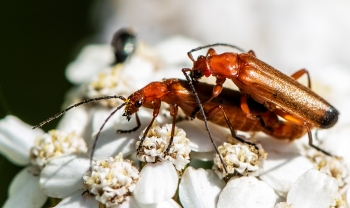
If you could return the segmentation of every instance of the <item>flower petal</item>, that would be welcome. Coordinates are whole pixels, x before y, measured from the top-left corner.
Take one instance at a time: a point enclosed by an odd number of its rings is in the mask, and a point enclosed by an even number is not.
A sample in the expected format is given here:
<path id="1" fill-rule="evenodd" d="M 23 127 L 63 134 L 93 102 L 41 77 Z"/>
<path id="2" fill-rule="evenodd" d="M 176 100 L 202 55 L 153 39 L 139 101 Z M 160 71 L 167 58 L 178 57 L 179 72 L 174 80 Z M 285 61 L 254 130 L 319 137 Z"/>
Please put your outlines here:
<path id="1" fill-rule="evenodd" d="M 274 190 L 264 182 L 259 180 L 254 177 L 241 177 L 229 181 L 225 187 L 220 194 L 218 203 L 217 207 L 220 208 L 231 207 L 240 208 L 240 207 L 244 208 L 249 207 L 260 208 L 266 208 L 274 206 L 278 197 Z"/>
<path id="2" fill-rule="evenodd" d="M 178 36 L 173 36 L 167 39 L 166 39 L 157 45 L 155 49 L 156 49 L 161 59 L 162 60 L 168 65 L 175 65 L 179 64 L 183 65 L 184 63 L 187 64 L 191 64 L 191 60 L 187 57 L 182 55 L 187 53 L 189 49 L 198 47 L 198 46 L 203 44 L 200 43 L 196 40 L 188 38 L 189 37 L 182 36 L 176 35 Z"/>
<path id="3" fill-rule="evenodd" d="M 260 175 L 261 180 L 262 180 L 268 184 L 277 192 L 286 198 L 287 193 L 292 185 L 297 179 L 301 175 L 311 168 L 313 168 L 313 164 L 306 158 L 299 155 L 300 154 L 291 153 L 277 154 L 273 152 L 269 152 L 267 158 L 264 163 L 264 169 Z"/>
<path id="4" fill-rule="evenodd" d="M 131 57 L 130 57 L 129 61 L 123 65 L 123 70 L 121 74 L 120 80 L 123 85 L 125 85 L 125 92 L 129 94 L 133 93 L 137 90 L 142 88 L 146 85 L 153 81 L 158 80 L 155 76 L 161 76 L 159 75 L 163 73 L 155 73 L 156 63 L 151 63 L 153 62 L 149 59 L 145 58 L 136 53 Z M 152 76 L 148 75 L 152 74 Z"/>
<path id="5" fill-rule="evenodd" d="M 213 151 L 214 149 L 213 145 L 211 142 L 207 132 L 205 129 L 205 125 L 204 122 L 198 119 L 196 119 L 192 121 L 183 121 L 176 124 L 178 127 L 184 129 L 188 138 L 190 139 L 190 145 L 192 150 L 198 152 L 206 152 Z M 216 143 L 221 143 L 226 140 L 226 136 L 230 134 L 227 128 L 221 127 L 217 125 L 210 123 L 208 123 L 212 136 Z"/>
<path id="6" fill-rule="evenodd" d="M 178 176 L 176 171 L 174 167 L 171 162 L 167 161 L 162 162 L 153 164 L 149 163 L 145 165 L 141 172 L 141 177 L 137 184 L 135 189 L 133 193 L 136 200 L 144 204 L 151 204 L 156 203 L 170 199 L 173 197 L 176 191 L 178 183 Z"/>
<path id="7" fill-rule="evenodd" d="M 65 198 L 75 191 L 83 188 L 83 174 L 88 171 L 89 165 L 89 160 L 86 156 L 78 155 L 68 155 L 59 157 L 49 160 L 45 167 L 41 172 L 40 185 L 45 194 L 51 197 L 58 198 Z"/>
<path id="8" fill-rule="evenodd" d="M 91 196 L 87 193 L 84 193 L 84 190 L 80 189 L 71 194 L 71 195 L 64 199 L 54 207 L 59 208 L 73 208 L 77 207 L 82 208 L 98 208 L 99 206 L 99 202 L 94 199 L 95 198 Z"/>
<path id="9" fill-rule="evenodd" d="M 128 130 L 132 129 L 136 126 L 136 122 L 134 116 L 129 122 L 122 116 L 124 112 L 120 110 L 113 115 L 113 116 L 106 124 L 103 129 L 97 142 L 94 154 L 94 159 L 101 159 L 106 158 L 110 156 L 115 156 L 122 152 L 124 156 L 128 156 L 133 152 L 135 152 L 135 144 L 139 137 L 140 132 L 136 131 L 129 133 L 117 133 L 117 130 Z M 94 133 L 92 138 L 95 139 L 95 136 L 102 125 L 111 112 L 110 110 L 100 109 L 95 112 L 93 116 L 93 131 Z M 141 127 L 138 129 L 144 129 L 149 123 L 151 119 L 152 114 L 148 111 L 144 109 L 140 109 L 138 113 L 141 123 Z M 91 151 L 91 148 L 88 150 Z"/>
<path id="10" fill-rule="evenodd" d="M 30 166 L 25 168 L 17 174 L 11 183 L 9 190 L 9 197 L 4 204 L 4 208 L 20 207 L 35 208 L 40 207 L 44 204 L 47 199 L 47 197 L 42 191 L 39 187 L 39 178 L 38 171 L 34 166 Z"/>
<path id="11" fill-rule="evenodd" d="M 59 130 L 62 132 L 68 133 L 75 132 L 77 136 L 81 136 L 84 137 L 83 132 L 84 132 L 90 118 L 89 114 L 88 114 L 86 106 L 79 106 L 79 107 L 64 115 L 60 121 L 58 125 L 57 130 Z"/>
<path id="12" fill-rule="evenodd" d="M 258 133 L 255 137 L 264 148 L 265 151 L 269 153 L 280 154 L 292 153 L 299 154 L 302 149 L 302 145 L 303 141 L 300 139 L 290 142 L 287 140 L 280 140 L 266 135 L 262 133 Z"/>
<path id="13" fill-rule="evenodd" d="M 337 195 L 338 191 L 338 187 L 337 183 L 335 179 L 315 169 L 311 169 L 299 177 L 292 186 L 289 192 L 288 191 L 287 202 L 289 204 L 294 204 L 295 207 L 311 208 L 316 207 L 330 207 L 335 199 Z"/>
<path id="14" fill-rule="evenodd" d="M 342 125 L 338 125 L 329 130 L 319 132 L 319 137 L 322 141 L 322 143 L 319 147 L 323 148 L 331 153 L 334 153 L 334 155 L 343 157 L 344 160 L 349 167 L 350 165 L 350 153 L 348 148 L 350 144 L 350 139 L 349 141 L 348 137 L 350 133 L 350 128 L 349 130 L 350 123 L 347 123 Z"/>
<path id="15" fill-rule="evenodd" d="M 179 187 L 179 196 L 181 203 L 184 207 L 202 208 L 203 207 L 216 207 L 217 202 L 219 194 L 225 185 L 224 181 L 219 179 L 213 170 L 195 169 L 191 167 L 188 167 L 183 174 L 181 180 Z"/>
<path id="16" fill-rule="evenodd" d="M 34 141 L 37 135 L 43 134 L 43 131 L 40 129 L 32 130 L 31 126 L 25 123 L 16 117 L 11 115 L 7 115 L 4 119 L 0 120 L 0 152 L 12 162 L 18 165 L 25 165 L 29 163 L 30 148 L 34 145 Z"/>
<path id="17" fill-rule="evenodd" d="M 97 73 L 105 68 L 114 61 L 113 52 L 111 46 L 107 45 L 88 45 L 83 48 L 78 56 L 75 61 L 71 62 L 67 67 L 66 72 L 66 76 L 69 81 L 75 84 L 79 84 L 89 80 Z"/>

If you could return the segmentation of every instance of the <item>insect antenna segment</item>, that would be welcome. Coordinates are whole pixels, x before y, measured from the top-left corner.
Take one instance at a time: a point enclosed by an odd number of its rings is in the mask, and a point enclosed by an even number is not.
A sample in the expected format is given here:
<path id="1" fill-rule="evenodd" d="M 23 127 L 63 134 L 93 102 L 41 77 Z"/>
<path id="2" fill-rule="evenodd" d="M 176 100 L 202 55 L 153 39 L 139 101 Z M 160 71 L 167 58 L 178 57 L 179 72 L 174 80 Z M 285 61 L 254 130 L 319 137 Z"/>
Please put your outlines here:
<path id="1" fill-rule="evenodd" d="M 119 96 L 116 95 L 112 96 L 106 96 L 89 99 L 83 101 L 70 106 L 62 111 L 44 121 L 33 127 L 31 128 L 34 129 L 40 127 L 61 116 L 71 109 L 79 106 L 85 104 L 95 101 L 103 100 L 108 99 L 120 99 L 124 101 L 124 103 L 122 104 L 109 115 L 104 122 L 96 135 L 92 148 L 90 160 L 90 167 L 91 169 L 92 160 L 96 144 L 100 134 L 103 129 L 105 125 L 108 121 L 117 111 L 123 107 L 128 103 L 128 99 L 127 99 L 122 96 Z"/>
<path id="2" fill-rule="evenodd" d="M 47 123 L 48 123 L 53 120 L 58 118 L 64 114 L 68 111 L 75 107 L 95 101 L 97 101 L 107 99 L 120 99 L 124 101 L 126 100 L 123 96 L 119 96 L 113 95 L 115 96 L 106 96 L 89 99 L 83 101 L 70 106 L 62 111 L 53 116 L 42 122 L 32 127 L 32 129 L 37 129 L 35 128 L 41 127 Z"/>
<path id="3" fill-rule="evenodd" d="M 97 141 L 101 132 L 103 129 L 105 125 L 108 121 L 116 112 L 127 104 L 125 101 L 124 103 L 117 107 L 117 109 L 116 109 L 110 113 L 110 115 L 106 118 L 104 122 L 101 126 L 97 134 L 96 134 L 92 148 L 91 154 L 90 157 L 90 170 L 92 166 L 92 162 L 95 149 Z"/>
<path id="4" fill-rule="evenodd" d="M 192 80 L 186 72 L 186 70 L 183 70 L 183 72 L 192 90 L 195 95 L 196 100 L 200 107 L 201 114 L 202 114 L 206 129 L 206 131 L 207 131 L 212 144 L 213 144 L 214 148 L 216 152 L 219 156 L 220 160 L 223 165 L 225 172 L 228 173 L 227 168 L 226 170 L 226 165 L 213 139 L 209 128 L 208 123 L 203 107 L 196 91 L 193 85 Z"/>

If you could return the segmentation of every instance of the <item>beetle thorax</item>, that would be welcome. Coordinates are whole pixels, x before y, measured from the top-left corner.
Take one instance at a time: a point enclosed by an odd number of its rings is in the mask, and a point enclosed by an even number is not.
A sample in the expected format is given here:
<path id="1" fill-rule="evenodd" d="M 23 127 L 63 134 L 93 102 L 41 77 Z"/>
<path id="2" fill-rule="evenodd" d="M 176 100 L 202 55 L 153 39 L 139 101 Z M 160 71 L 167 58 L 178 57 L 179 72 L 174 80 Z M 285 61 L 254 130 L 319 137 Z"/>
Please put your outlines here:
<path id="1" fill-rule="evenodd" d="M 230 78 L 237 75 L 239 72 L 239 67 L 240 69 L 239 62 L 239 58 L 237 54 L 235 53 L 222 53 L 224 54 L 215 55 L 208 57 L 208 65 L 212 72 L 212 75 L 216 76 L 220 76 Z"/>

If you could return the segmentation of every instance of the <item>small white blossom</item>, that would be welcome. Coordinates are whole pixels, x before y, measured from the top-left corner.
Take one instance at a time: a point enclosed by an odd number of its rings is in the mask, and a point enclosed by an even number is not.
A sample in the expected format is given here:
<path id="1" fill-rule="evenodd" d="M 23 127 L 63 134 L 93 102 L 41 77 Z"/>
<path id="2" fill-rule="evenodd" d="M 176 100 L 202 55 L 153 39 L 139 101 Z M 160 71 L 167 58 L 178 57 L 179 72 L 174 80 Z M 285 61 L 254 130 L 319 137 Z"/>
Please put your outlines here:
<path id="1" fill-rule="evenodd" d="M 287 196 L 287 204 L 294 204 L 295 207 L 311 208 L 316 207 L 329 207 L 335 204 L 335 200 L 339 200 L 338 188 L 337 181 L 333 178 L 315 169 L 311 169 L 299 177 L 292 186 Z"/>
<path id="2" fill-rule="evenodd" d="M 171 132 L 172 124 L 167 124 L 161 127 L 155 121 L 153 125 L 147 135 L 137 156 L 140 161 L 147 162 L 154 162 L 167 160 L 173 163 L 177 170 L 182 170 L 189 162 L 189 156 L 191 149 L 189 145 L 189 141 L 184 130 L 179 128 L 175 126 L 173 142 L 167 154 L 165 152 L 168 146 L 171 136 Z M 138 148 L 140 144 L 140 140 L 136 144 L 136 148 Z M 144 131 L 142 131 L 139 138 L 142 138 Z"/>
<path id="3" fill-rule="evenodd" d="M 70 206 L 75 207 L 82 204 L 86 204 L 86 200 L 91 202 L 85 207 L 97 208 L 101 201 L 106 202 L 106 206 L 133 207 L 149 207 L 143 204 L 152 204 L 155 206 L 165 203 L 176 204 L 172 199 L 176 191 L 178 180 L 177 172 L 171 163 L 167 161 L 155 164 L 148 163 L 139 174 L 131 164 L 126 164 L 126 160 L 122 160 L 119 156 L 105 160 L 95 161 L 92 174 L 89 174 L 90 168 L 90 160 L 86 154 L 71 154 L 49 160 L 41 173 L 40 186 L 43 190 L 45 194 L 51 197 L 64 199 L 56 206 L 61 207 Z M 92 192 L 99 195 L 91 195 L 87 192 Z M 119 159 L 121 163 L 113 163 Z M 120 167 L 121 172 L 115 170 Z M 123 203 L 117 205 L 118 201 Z M 115 202 L 112 202 L 114 196 Z M 97 170 L 102 171 L 97 173 Z M 135 185 L 136 179 L 138 181 Z M 132 194 L 130 192 L 134 190 Z M 159 190 L 162 190 L 160 194 Z"/>
<path id="4" fill-rule="evenodd" d="M 254 146 L 245 144 L 238 143 L 233 145 L 225 142 L 223 145 L 218 147 L 218 149 L 222 158 L 225 163 L 228 173 L 226 173 L 218 154 L 215 155 L 213 168 L 220 178 L 224 177 L 231 174 L 234 176 L 236 175 L 241 176 L 258 176 L 260 171 L 263 166 L 264 159 L 266 158 L 267 154 L 259 143 L 257 146 L 260 149 L 257 151 Z"/>
<path id="5" fill-rule="evenodd" d="M 37 167 L 31 166 L 27 166 L 22 170 L 14 177 L 8 190 L 8 199 L 4 202 L 3 207 L 4 208 L 22 207 L 35 208 L 42 207 L 42 206 L 48 198 L 41 189 L 39 185 L 39 180 L 41 176 L 36 173 L 40 172 Z"/>
<path id="6" fill-rule="evenodd" d="M 232 178 L 227 184 L 220 194 L 217 206 L 219 208 L 224 208 L 235 207 L 242 208 L 249 207 L 260 208 L 273 207 L 275 204 L 278 197 L 274 191 L 269 185 L 264 182 L 257 179 L 256 177 L 249 176 L 247 177 Z"/>
<path id="7" fill-rule="evenodd" d="M 41 171 L 45 166 L 49 160 L 71 153 L 82 152 L 86 152 L 87 148 L 84 139 L 77 137 L 74 133 L 66 134 L 60 131 L 54 130 L 51 131 L 47 134 L 40 129 L 32 130 L 31 126 L 22 122 L 22 121 L 13 116 L 8 116 L 1 120 L 0 121 L 0 151 L 12 161 L 17 164 L 28 165 L 24 169 L 15 176 L 9 188 L 9 197 L 5 202 L 4 207 L 41 207 L 45 202 L 47 197 L 39 185 L 39 181 L 41 178 Z"/>
<path id="8" fill-rule="evenodd" d="M 110 156 L 115 156 L 122 152 L 125 157 L 129 156 L 136 151 L 135 144 L 138 140 L 140 130 L 135 131 L 128 133 L 117 133 L 118 130 L 129 130 L 135 128 L 136 124 L 136 120 L 134 115 L 129 121 L 123 116 L 124 112 L 122 108 L 121 110 L 117 111 L 106 124 L 101 132 L 95 148 L 94 155 L 94 159 L 104 159 Z M 95 142 L 96 135 L 107 118 L 111 113 L 114 109 L 107 109 L 100 106 L 95 112 L 92 117 L 92 139 L 90 143 Z M 148 109 L 144 108 L 140 108 L 138 112 L 137 111 L 141 124 L 140 129 L 145 128 L 149 123 L 152 117 L 152 112 Z M 91 153 L 91 147 L 88 151 Z M 161 116 L 158 116 L 157 119 L 158 120 Z"/>
<path id="9" fill-rule="evenodd" d="M 171 200 L 174 196 L 178 187 L 178 182 L 179 180 L 178 173 L 171 162 L 167 161 L 165 161 L 158 163 L 147 163 L 142 169 L 140 173 L 141 177 L 133 193 L 134 198 L 139 202 L 143 204 L 149 204 L 162 203 L 160 202 Z"/>
<path id="10" fill-rule="evenodd" d="M 121 64 L 117 64 L 116 66 L 110 69 L 107 69 L 94 76 L 92 80 L 85 85 L 86 90 L 85 94 L 87 98 L 93 98 L 105 96 L 126 94 L 125 93 L 125 89 L 123 89 L 124 85 L 122 84 L 123 80 L 120 79 L 120 75 L 123 65 Z M 114 107 L 120 104 L 123 101 L 116 99 L 108 99 L 104 100 L 100 100 L 98 103 L 109 107 Z M 123 88 L 121 89 L 117 89 L 119 88 Z"/>
<path id="11" fill-rule="evenodd" d="M 264 163 L 264 168 L 258 177 L 265 182 L 275 190 L 279 194 L 284 197 L 286 197 L 288 192 L 295 181 L 303 174 L 307 171 L 314 167 L 311 161 L 298 153 L 297 154 L 299 140 L 294 141 L 290 143 L 284 142 L 270 137 L 265 139 L 260 140 L 266 149 L 267 149 L 268 155 Z"/>
<path id="12" fill-rule="evenodd" d="M 156 80 L 153 76 L 149 76 L 150 73 L 160 78 L 160 79 L 164 77 L 161 73 L 157 73 L 161 63 L 157 53 L 153 48 L 142 42 L 138 42 L 136 46 L 136 50 L 128 60 L 121 64 L 113 65 L 114 57 L 113 51 L 111 46 L 106 44 L 100 45 L 91 44 L 84 47 L 76 59 L 68 65 L 66 72 L 66 76 L 68 80 L 75 84 L 79 84 L 77 89 L 71 91 L 68 100 L 76 100 L 76 97 L 84 98 L 86 97 L 91 98 L 106 95 L 121 95 L 126 96 L 141 88 L 150 82 Z M 177 70 L 172 70 L 173 72 L 177 72 Z"/>
<path id="13" fill-rule="evenodd" d="M 91 44 L 84 47 L 80 52 L 73 62 L 68 65 L 66 71 L 66 76 L 68 80 L 72 83 L 76 84 L 80 84 L 85 82 L 89 80 L 96 74 L 100 71 L 103 70 L 110 64 L 114 61 L 113 51 L 111 46 L 103 44 L 99 45 L 95 44 Z"/>
<path id="14" fill-rule="evenodd" d="M 76 136 L 74 132 L 69 134 L 65 134 L 56 130 L 52 130 L 45 134 L 38 136 L 35 140 L 34 145 L 31 149 L 30 155 L 31 163 L 41 168 L 43 168 L 49 158 L 60 156 L 65 154 L 74 153 L 83 153 L 87 151 L 87 147 L 85 142 L 83 138 Z"/>
<path id="15" fill-rule="evenodd" d="M 340 189 L 345 188 L 344 192 L 346 189 L 347 191 L 347 186 L 349 182 L 350 178 L 349 177 L 349 171 L 346 164 L 344 163 L 343 159 L 335 156 L 333 157 L 328 156 L 318 151 L 313 148 L 308 148 L 307 155 L 307 156 L 314 164 L 316 169 L 317 169 L 321 172 L 326 174 L 336 179 L 337 182 Z"/>
<path id="16" fill-rule="evenodd" d="M 4 118 L 0 120 L 0 152 L 13 163 L 17 165 L 21 165 L 21 166 L 30 164 L 30 150 L 34 145 L 35 138 L 40 135 L 44 134 L 44 130 L 38 129 L 32 130 L 30 125 L 25 123 L 18 118 L 11 115 L 9 115 Z"/>
<path id="17" fill-rule="evenodd" d="M 115 206 L 124 203 L 126 197 L 131 195 L 135 188 L 136 184 L 140 177 L 139 172 L 133 165 L 132 161 L 123 159 L 122 152 L 116 157 L 111 157 L 107 160 L 103 160 L 93 161 L 92 166 L 92 172 L 89 172 L 83 176 L 84 181 L 84 185 L 90 194 L 95 195 L 96 200 L 109 207 Z"/>
<path id="18" fill-rule="evenodd" d="M 216 207 L 217 201 L 218 201 L 218 197 L 221 191 L 225 186 L 225 182 L 219 179 L 219 177 L 215 174 L 213 170 L 205 170 L 201 168 L 195 170 L 192 166 L 185 169 L 181 179 L 179 186 L 179 197 L 181 201 L 181 204 L 185 207 L 199 208 L 206 207 Z"/>

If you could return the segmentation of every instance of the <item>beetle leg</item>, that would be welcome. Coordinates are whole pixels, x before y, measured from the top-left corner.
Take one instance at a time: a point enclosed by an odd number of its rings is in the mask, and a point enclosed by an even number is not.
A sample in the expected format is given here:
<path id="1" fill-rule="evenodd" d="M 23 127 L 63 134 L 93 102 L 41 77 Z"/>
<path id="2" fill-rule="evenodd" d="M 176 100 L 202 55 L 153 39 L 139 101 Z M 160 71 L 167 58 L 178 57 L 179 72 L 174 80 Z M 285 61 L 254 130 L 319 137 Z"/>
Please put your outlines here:
<path id="1" fill-rule="evenodd" d="M 156 117 L 158 116 L 160 107 L 161 106 L 161 102 L 160 100 L 156 100 L 154 101 L 153 112 L 153 117 L 150 123 L 147 127 L 141 139 L 141 141 L 138 148 L 137 149 L 137 155 L 140 152 L 141 148 L 146 137 L 150 129 L 151 128 Z"/>
<path id="2" fill-rule="evenodd" d="M 206 129 L 207 132 L 211 142 L 213 145 L 216 152 L 219 156 L 220 160 L 223 165 L 224 169 L 225 172 L 228 173 L 227 171 L 226 164 L 223 159 L 222 156 L 219 151 L 212 137 L 208 124 L 206 116 L 206 114 L 204 111 L 203 107 L 196 91 L 190 78 L 186 72 L 188 70 L 184 69 L 182 70 L 192 90 L 195 95 L 196 100 L 199 105 L 199 109 L 201 112 Z"/>
<path id="3" fill-rule="evenodd" d="M 175 104 L 169 107 L 171 108 L 170 110 L 170 114 L 173 118 L 172 124 L 171 135 L 168 146 L 165 152 L 165 154 L 168 154 L 170 149 L 173 142 L 173 140 L 175 129 L 176 117 L 178 113 L 178 106 L 179 105 Z"/>
<path id="4" fill-rule="evenodd" d="M 308 131 L 309 143 L 310 146 L 323 153 L 329 156 L 333 157 L 333 155 L 326 151 L 316 146 L 312 143 L 312 134 L 310 129 L 307 125 L 306 127 Z"/>
<path id="5" fill-rule="evenodd" d="M 242 111 L 246 114 L 248 118 L 252 119 L 259 120 L 260 123 L 262 127 L 269 131 L 273 131 L 273 129 L 272 128 L 267 126 L 263 119 L 261 115 L 255 115 L 251 114 L 248 104 L 247 98 L 248 100 L 248 95 L 246 93 L 242 93 L 242 96 L 240 98 L 240 102 Z"/>
<path id="6" fill-rule="evenodd" d="M 236 135 L 236 132 L 232 126 L 232 125 L 224 109 L 221 105 L 218 105 L 209 110 L 207 114 L 207 118 L 209 121 L 213 118 L 215 114 L 221 110 L 223 114 L 228 127 L 230 129 L 231 135 L 231 136 L 237 140 L 242 143 L 244 143 L 250 146 L 254 146 L 254 147 L 258 152 L 259 150 L 259 148 L 253 143 L 245 140 L 241 138 Z"/>
<path id="7" fill-rule="evenodd" d="M 137 126 L 130 130 L 117 130 L 117 133 L 130 133 L 135 131 L 138 130 L 141 125 L 141 123 L 139 117 L 137 113 L 135 113 L 136 120 Z"/>
<path id="8" fill-rule="evenodd" d="M 138 155 L 141 149 L 146 136 L 147 136 L 148 133 L 153 124 L 154 121 L 156 117 L 153 117 L 150 123 L 147 127 L 142 137 L 139 145 L 137 149 L 137 153 Z"/>
<path id="9" fill-rule="evenodd" d="M 187 79 L 189 80 L 187 81 L 191 80 L 191 82 L 197 82 L 197 81 L 193 79 L 187 74 L 190 73 L 191 74 L 192 69 L 188 68 L 184 68 L 183 67 L 182 72 L 186 78 L 187 76 L 191 78 Z"/>
<path id="10" fill-rule="evenodd" d="M 290 76 L 296 80 L 299 79 L 302 75 L 306 74 L 307 76 L 308 82 L 308 86 L 311 90 L 311 81 L 309 72 L 305 69 L 301 69 L 297 71 Z"/>
<path id="11" fill-rule="evenodd" d="M 221 93 L 223 88 L 223 84 L 226 80 L 226 78 L 221 77 L 217 77 L 216 82 L 216 84 L 213 89 L 212 95 L 208 100 L 201 102 L 202 106 L 207 102 L 211 101 L 212 99 L 216 97 Z M 193 112 L 190 117 L 193 120 L 196 116 L 196 115 L 199 111 L 200 110 L 200 106 L 198 105 Z"/>
<path id="12" fill-rule="evenodd" d="M 307 130 L 309 141 L 309 145 L 319 151 L 329 156 L 333 156 L 333 155 L 326 151 L 314 145 L 313 143 L 311 130 L 307 122 L 306 122 L 299 118 L 284 112 L 282 110 L 278 109 L 276 109 L 275 112 L 276 114 L 286 120 L 297 124 L 303 126 Z"/>

